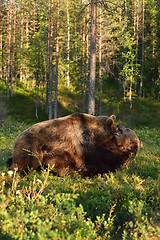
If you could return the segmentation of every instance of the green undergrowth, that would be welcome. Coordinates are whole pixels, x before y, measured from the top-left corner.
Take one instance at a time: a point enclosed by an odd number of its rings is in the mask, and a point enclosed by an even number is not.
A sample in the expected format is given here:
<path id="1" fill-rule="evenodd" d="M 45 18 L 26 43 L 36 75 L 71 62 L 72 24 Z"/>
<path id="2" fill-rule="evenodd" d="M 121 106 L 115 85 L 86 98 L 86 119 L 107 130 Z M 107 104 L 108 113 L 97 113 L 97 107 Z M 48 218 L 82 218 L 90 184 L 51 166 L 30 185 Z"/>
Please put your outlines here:
<path id="1" fill-rule="evenodd" d="M 97 176 L 93 178 L 83 178 L 77 173 L 73 176 L 67 175 L 63 177 L 54 176 L 50 169 L 42 169 L 40 172 L 32 171 L 23 178 L 16 172 L 9 172 L 5 166 L 6 159 L 10 157 L 16 136 L 30 125 L 23 123 L 10 123 L 4 126 L 0 134 L 0 201 L 0 239 L 78 239 L 124 239 L 128 240 L 145 239 L 160 239 L 160 179 L 159 175 L 160 167 L 159 161 L 160 153 L 160 136 L 160 130 L 146 127 L 138 129 L 134 129 L 141 140 L 144 146 L 139 152 L 136 158 L 127 169 L 123 168 L 119 169 L 115 174 L 111 173 L 104 176 Z"/>
<path id="2" fill-rule="evenodd" d="M 121 121 L 128 127 L 135 128 L 139 128 L 144 126 L 148 126 L 150 128 L 159 128 L 160 110 L 160 101 L 149 98 L 142 98 L 134 97 L 132 103 L 132 109 L 129 101 L 123 99 L 123 97 L 118 90 L 110 86 L 111 87 L 103 90 L 102 103 L 102 110 L 101 114 L 109 116 L 109 115 L 114 114 L 117 116 L 117 121 Z M 4 83 L 0 83 L 0 122 L 2 112 L 1 99 L 5 103 L 9 113 L 7 115 L 9 120 L 13 122 L 25 122 L 31 125 L 33 123 L 42 121 L 48 119 L 47 101 L 46 97 L 45 92 L 39 94 L 37 110 L 37 115 L 36 112 L 36 108 L 35 104 L 36 98 L 36 92 L 30 87 L 26 88 L 25 84 L 18 81 L 16 87 L 13 97 L 10 97 L 9 102 L 6 97 L 7 90 Z M 58 91 L 58 111 L 57 116 L 60 117 L 77 112 L 81 112 L 81 107 L 82 101 L 80 93 L 76 91 L 75 87 L 72 86 L 68 87 L 60 85 Z M 83 99 L 84 104 L 83 108 L 83 112 L 87 113 L 88 101 L 88 95 L 86 94 Z M 96 115 L 100 114 L 99 113 L 99 96 L 96 96 Z M 52 100 L 54 101 L 54 95 Z M 35 116 L 38 115 L 38 118 Z M 54 109 L 54 102 L 53 106 Z"/>
<path id="3" fill-rule="evenodd" d="M 21 132 L 29 127 L 36 122 L 46 120 L 46 109 L 39 104 L 38 113 L 39 119 L 35 118 L 35 98 L 33 93 L 19 87 L 12 100 L 8 102 L 4 97 L 0 96 L 0 123 L 1 127 L 0 136 L 0 239 L 6 239 L 10 240 L 15 239 L 37 239 L 80 240 L 101 239 L 126 240 L 149 239 L 156 240 L 160 239 L 160 130 L 159 126 L 160 108 L 160 102 L 147 99 L 135 99 L 130 110 L 128 102 L 124 102 L 117 98 L 115 93 L 113 98 L 104 98 L 103 105 L 104 112 L 102 114 L 106 115 L 115 114 L 117 117 L 117 122 L 123 122 L 126 127 L 131 127 L 137 134 L 140 139 L 143 143 L 143 147 L 128 168 L 121 168 L 114 173 L 110 173 L 104 176 L 97 176 L 93 178 L 83 178 L 77 173 L 73 176 L 67 175 L 63 177 L 54 176 L 51 169 L 42 169 L 40 172 L 32 171 L 24 177 L 20 176 L 18 172 L 10 172 L 6 167 L 6 160 L 11 156 L 16 138 Z M 79 104 L 75 92 L 64 88 L 59 99 L 59 116 L 63 116 L 79 110 Z M 2 86 L 0 86 L 1 94 L 3 91 Z"/>

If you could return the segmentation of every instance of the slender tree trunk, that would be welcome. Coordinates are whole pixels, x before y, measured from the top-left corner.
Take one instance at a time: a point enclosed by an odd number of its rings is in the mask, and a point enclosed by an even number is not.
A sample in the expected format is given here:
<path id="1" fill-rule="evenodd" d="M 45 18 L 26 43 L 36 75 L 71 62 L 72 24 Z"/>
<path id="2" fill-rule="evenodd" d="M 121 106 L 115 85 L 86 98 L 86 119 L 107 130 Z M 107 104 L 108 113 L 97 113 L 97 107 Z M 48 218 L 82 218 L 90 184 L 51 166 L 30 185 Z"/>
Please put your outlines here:
<path id="1" fill-rule="evenodd" d="M 127 41 L 127 33 L 128 29 L 126 28 L 128 28 L 127 17 L 127 0 L 125 0 L 125 41 Z M 124 84 L 123 88 L 124 92 L 124 100 L 126 97 L 126 88 L 127 80 L 127 76 L 124 76 L 125 80 L 124 79 Z M 125 65 L 127 65 L 127 57 L 125 57 Z M 127 48 L 126 46 L 125 53 L 127 56 Z"/>
<path id="2" fill-rule="evenodd" d="M 70 84 L 70 23 L 69 8 L 69 4 L 68 0 L 67 1 L 67 26 L 68 30 L 67 39 L 67 86 L 71 85 Z"/>
<path id="3" fill-rule="evenodd" d="M 48 56 L 47 61 L 46 76 L 47 76 L 46 89 L 46 100 L 48 109 L 47 109 L 49 112 L 49 79 L 47 75 L 47 70 L 49 70 L 50 62 L 50 37 L 51 27 L 50 14 L 51 16 L 50 12 L 51 4 L 50 0 L 49 0 L 49 4 L 48 9 L 49 7 L 48 22 L 48 47 L 47 52 L 48 50 L 47 54 L 47 58 Z"/>
<path id="4" fill-rule="evenodd" d="M 37 3 L 36 2 L 32 3 L 34 4 L 34 25 L 33 27 L 34 35 L 37 30 Z"/>
<path id="5" fill-rule="evenodd" d="M 48 84 L 47 71 L 47 61 L 45 60 L 45 56 L 43 57 L 44 59 L 44 84 L 46 95 L 46 99 L 44 99 L 44 103 L 46 100 L 46 104 L 48 107 Z"/>
<path id="6" fill-rule="evenodd" d="M 14 15 L 13 30 L 13 40 L 12 59 L 11 74 L 11 96 L 13 96 L 15 81 L 15 45 L 16 29 L 16 16 L 17 12 L 16 3 L 15 1 L 14 8 Z"/>
<path id="7" fill-rule="evenodd" d="M 87 27 L 86 34 L 86 79 L 88 79 L 89 73 L 89 66 L 88 68 L 89 64 L 89 33 L 88 35 L 89 29 L 89 4 L 87 7 L 87 17 L 86 22 L 87 20 L 87 24 L 86 29 Z"/>
<path id="8" fill-rule="evenodd" d="M 154 15 L 152 18 L 151 22 L 152 26 L 152 34 L 151 32 L 152 36 L 152 54 L 153 60 L 155 58 L 156 50 L 156 33 L 155 24 L 156 26 L 155 20 L 156 16 L 154 12 L 153 16 Z M 155 7 L 154 2 L 156 0 L 153 0 L 153 11 L 155 11 Z M 154 80 L 154 75 L 153 78 Z"/>
<path id="9" fill-rule="evenodd" d="M 20 29 L 21 32 L 21 36 L 20 47 L 22 50 L 23 44 L 23 36 L 24 28 L 23 24 L 24 22 L 24 18 L 23 9 L 21 9 L 21 20 L 20 25 L 21 31 Z"/>
<path id="10" fill-rule="evenodd" d="M 139 0 L 137 0 L 136 8 L 137 6 L 136 13 L 136 62 L 135 60 L 136 68 L 136 74 L 137 72 L 138 55 L 138 51 L 139 39 Z M 135 77 L 135 92 L 138 90 L 136 89 L 137 87 L 137 74 Z"/>
<path id="11" fill-rule="evenodd" d="M 6 73 L 7 79 L 7 98 L 9 101 L 9 94 L 10 96 L 9 90 L 10 92 L 9 88 L 10 82 L 10 53 L 11 37 L 11 28 L 12 12 L 12 0 L 9 1 L 9 0 L 7 2 L 7 24 L 8 28 L 7 35 L 7 75 Z"/>
<path id="12" fill-rule="evenodd" d="M 49 47 L 49 81 L 48 96 L 49 100 L 48 98 L 48 107 L 49 115 L 49 119 L 52 119 L 52 95 L 53 79 L 53 55 L 52 57 L 53 49 L 53 6 L 54 2 L 55 1 L 51 0 L 50 13 L 50 30 Z"/>
<path id="13" fill-rule="evenodd" d="M 132 91 L 133 77 L 133 59 L 132 61 L 132 73 L 130 77 L 130 81 L 129 90 L 129 96 L 130 106 L 130 110 L 132 107 Z"/>
<path id="14" fill-rule="evenodd" d="M 88 113 L 94 115 L 95 115 L 95 89 L 96 71 L 96 31 L 97 13 L 97 4 L 96 0 L 92 0 L 91 3 L 91 29 L 90 46 L 90 68 L 89 85 L 89 96 Z"/>
<path id="15" fill-rule="evenodd" d="M 26 49 L 28 52 L 29 44 L 29 8 L 30 0 L 27 0 L 26 7 Z M 28 89 L 29 84 L 28 81 L 29 76 L 29 72 L 28 69 L 26 69 L 25 74 L 25 84 Z M 27 68 L 27 62 L 25 59 L 25 68 Z"/>
<path id="16" fill-rule="evenodd" d="M 29 44 L 29 0 L 27 0 L 26 14 L 26 47 L 28 50 Z"/>
<path id="17" fill-rule="evenodd" d="M 84 96 L 85 80 L 85 16 L 84 16 L 82 24 L 82 74 L 81 89 L 81 112 L 84 112 Z"/>
<path id="18" fill-rule="evenodd" d="M 54 109 L 54 118 L 57 118 L 58 102 L 57 98 L 58 94 L 58 72 L 59 56 L 59 15 L 60 1 L 58 0 L 57 7 L 57 31 L 56 46 L 56 69 L 55 84 L 55 94 Z"/>
<path id="19" fill-rule="evenodd" d="M 102 83 L 101 79 L 102 71 L 102 7 L 100 4 L 99 13 L 99 115 L 103 114 L 102 113 Z"/>
<path id="20" fill-rule="evenodd" d="M 74 18 L 74 35 L 76 36 L 74 42 L 75 40 L 74 47 L 75 52 L 76 64 L 78 61 L 77 48 L 77 21 L 75 16 Z M 76 8 L 75 11 L 76 13 Z"/>
<path id="21" fill-rule="evenodd" d="M 137 4 L 137 0 L 134 0 L 134 14 L 133 12 L 134 16 L 134 28 L 133 26 L 134 30 L 134 37 L 136 37 L 136 14 Z"/>
<path id="22" fill-rule="evenodd" d="M 20 46 L 22 52 L 23 44 L 23 34 L 24 28 L 23 24 L 24 20 L 23 17 L 24 17 L 23 13 L 23 9 L 21 9 L 21 23 L 20 21 L 21 28 L 20 26 L 21 30 L 21 37 Z M 21 60 L 20 67 L 20 81 L 23 82 L 23 77 L 24 79 L 23 72 L 23 64 Z"/>
<path id="23" fill-rule="evenodd" d="M 37 73 L 36 75 L 36 93 L 35 106 L 35 115 L 38 120 L 38 109 L 39 95 L 39 77 Z"/>
<path id="24" fill-rule="evenodd" d="M 138 45 L 139 33 L 138 35 L 139 31 L 139 0 L 137 0 L 137 10 L 136 23 L 136 54 L 138 51 Z"/>
<path id="25" fill-rule="evenodd" d="M 136 15 L 137 11 L 137 0 L 134 0 L 134 14 L 133 12 L 134 20 L 134 28 L 133 26 L 134 32 L 134 38 L 136 41 L 136 25 L 137 19 Z M 135 88 L 136 89 L 134 89 L 136 93 L 137 89 L 137 80 L 135 76 L 135 86 L 134 84 Z M 137 57 L 137 54 L 136 55 Z"/>
<path id="26" fill-rule="evenodd" d="M 2 16 L 3 18 L 2 11 L 2 2 L 1 0 L 0 7 L 0 78 L 1 80 L 3 75 L 2 60 L 2 46 L 3 48 L 2 41 L 3 41 L 2 34 Z"/>
<path id="27" fill-rule="evenodd" d="M 141 59 L 142 64 L 141 69 L 141 73 L 140 86 L 139 97 L 142 97 L 142 93 L 143 83 L 143 78 L 144 64 L 144 0 L 142 2 L 142 61 Z"/>
<path id="28" fill-rule="evenodd" d="M 44 107 L 44 101 L 45 103 L 44 99 L 44 95 L 45 83 L 45 79 L 44 81 L 45 77 L 45 72 L 44 75 L 42 77 L 43 80 L 40 86 L 41 100 L 41 108 L 43 111 Z M 45 66 L 45 63 L 44 64 Z"/>

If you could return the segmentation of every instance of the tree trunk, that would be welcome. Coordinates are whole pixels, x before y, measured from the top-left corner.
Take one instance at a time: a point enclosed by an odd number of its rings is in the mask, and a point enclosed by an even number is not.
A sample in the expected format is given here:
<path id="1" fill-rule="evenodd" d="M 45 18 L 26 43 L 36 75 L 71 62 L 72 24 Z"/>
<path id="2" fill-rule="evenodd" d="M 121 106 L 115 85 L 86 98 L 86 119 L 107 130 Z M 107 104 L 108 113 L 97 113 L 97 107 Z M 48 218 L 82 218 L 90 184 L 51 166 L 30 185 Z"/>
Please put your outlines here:
<path id="1" fill-rule="evenodd" d="M 100 4 L 99 15 L 99 115 L 103 114 L 102 113 L 102 84 L 101 80 L 102 70 L 102 7 Z"/>
<path id="2" fill-rule="evenodd" d="M 141 73 L 140 86 L 139 97 L 142 97 L 142 92 L 143 82 L 143 78 L 144 64 L 144 0 L 143 0 L 142 5 L 142 60 Z"/>
<path id="3" fill-rule="evenodd" d="M 137 4 L 137 0 L 134 0 L 134 13 L 133 11 L 134 19 L 134 28 L 133 26 L 134 30 L 134 37 L 136 37 L 136 14 Z"/>
<path id="4" fill-rule="evenodd" d="M 8 28 L 7 33 L 7 75 L 6 73 L 7 79 L 7 98 L 9 101 L 9 94 L 10 96 L 9 90 L 10 92 L 9 88 L 10 82 L 10 53 L 11 37 L 11 28 L 12 12 L 12 0 L 9 1 L 9 0 L 7 2 L 7 24 Z"/>
<path id="5" fill-rule="evenodd" d="M 49 4 L 48 9 L 49 7 L 48 22 L 48 38 L 47 53 L 47 63 L 46 74 L 47 78 L 46 85 L 46 97 L 47 109 L 48 107 L 47 112 L 49 109 L 49 79 L 47 73 L 48 68 L 49 70 L 50 62 L 50 30 L 51 32 L 50 28 L 51 26 L 50 17 L 51 13 L 50 15 L 50 10 L 51 6 L 49 5 L 51 5 L 50 0 L 49 0 Z"/>
<path id="6" fill-rule="evenodd" d="M 13 30 L 13 44 L 12 55 L 12 59 L 11 74 L 11 96 L 13 96 L 15 81 L 15 45 L 16 29 L 16 17 L 17 11 L 16 7 L 16 3 L 15 1 L 14 8 L 14 15 Z"/>
<path id="7" fill-rule="evenodd" d="M 53 6 L 54 2 L 55 1 L 51 0 L 50 13 L 50 27 L 49 44 L 49 79 L 48 96 L 48 107 L 49 115 L 49 119 L 52 119 L 52 89 L 53 81 L 52 83 L 53 79 L 53 55 L 52 57 L 53 49 Z"/>
<path id="8" fill-rule="evenodd" d="M 23 13 L 23 9 L 21 9 L 22 13 L 21 11 L 21 22 L 20 23 L 21 27 L 20 25 L 21 31 L 21 37 L 20 46 L 22 52 L 23 44 L 23 34 L 24 28 L 23 24 L 24 20 L 23 17 L 24 17 Z M 20 67 L 20 81 L 23 82 L 23 77 L 24 79 L 23 72 L 23 64 L 21 60 Z"/>
<path id="9" fill-rule="evenodd" d="M 136 62 L 135 60 L 136 68 L 136 74 L 137 72 L 138 55 L 138 51 L 139 39 L 139 0 L 137 0 L 136 8 L 137 6 L 136 11 L 137 9 L 136 14 Z M 137 74 L 135 77 L 135 92 L 138 90 L 136 89 L 137 87 Z"/>
<path id="10" fill-rule="evenodd" d="M 97 4 L 96 0 L 92 0 L 91 3 L 91 29 L 90 46 L 90 67 L 89 84 L 89 96 L 88 113 L 94 115 L 95 115 L 95 89 L 96 71 L 96 30 L 97 12 Z"/>
<path id="11" fill-rule="evenodd" d="M 89 33 L 88 35 L 89 29 L 89 4 L 87 7 L 87 19 L 86 20 L 87 24 L 86 29 L 87 27 L 86 34 L 86 79 L 90 78 L 88 77 L 89 75 Z M 88 4 L 88 1 L 87 2 Z"/>
<path id="12" fill-rule="evenodd" d="M 127 0 L 125 0 L 125 41 L 127 41 L 127 29 L 128 31 L 127 27 L 128 29 L 127 22 Z M 124 93 L 124 99 L 126 99 L 126 88 L 127 80 L 127 76 L 124 76 L 124 78 L 125 78 L 123 87 Z M 127 65 L 127 58 L 126 56 L 125 58 L 125 65 Z M 127 47 L 126 45 L 125 53 L 127 57 Z"/>
<path id="13" fill-rule="evenodd" d="M 69 17 L 70 19 L 69 12 L 69 5 L 68 0 L 67 1 L 67 27 L 68 31 L 67 38 L 67 86 L 71 85 L 70 84 L 70 71 L 69 73 L 70 69 L 70 21 Z"/>
<path id="14" fill-rule="evenodd" d="M 58 72 L 59 56 L 59 15 L 60 1 L 58 0 L 57 7 L 57 32 L 56 47 L 56 69 L 55 84 L 55 94 L 54 109 L 54 118 L 57 118 L 58 102 L 57 98 L 58 94 Z"/>
<path id="15" fill-rule="evenodd" d="M 77 45 L 77 20 L 75 15 L 74 17 L 74 33 L 75 37 L 74 42 L 74 48 L 75 54 L 76 64 L 78 61 L 78 55 L 77 52 L 78 54 L 77 48 L 78 50 Z M 76 9 L 74 10 L 75 12 L 76 15 Z"/>
<path id="16" fill-rule="evenodd" d="M 26 7 L 26 49 L 28 52 L 29 44 L 29 10 L 30 0 L 27 0 Z M 29 82 L 28 84 L 29 75 L 29 72 L 27 68 L 26 70 L 27 66 L 27 58 L 25 61 L 25 70 L 26 68 L 25 75 L 25 84 L 28 89 Z"/>
<path id="17" fill-rule="evenodd" d="M 38 120 L 38 109 L 39 95 L 39 77 L 37 73 L 36 75 L 36 93 L 35 106 L 35 115 Z"/>
<path id="18" fill-rule="evenodd" d="M 27 0 L 26 14 L 26 47 L 28 50 L 29 44 L 29 0 Z"/>
<path id="19" fill-rule="evenodd" d="M 2 42 L 3 40 L 2 35 L 2 15 L 3 17 L 2 12 L 2 2 L 1 0 L 0 7 L 0 78 L 1 80 L 3 75 L 2 60 L 2 46 L 3 48 Z"/>
<path id="20" fill-rule="evenodd" d="M 133 59 L 132 62 L 132 68 L 131 69 L 132 73 L 130 77 L 129 90 L 129 96 L 130 106 L 130 110 L 132 107 L 132 91 L 133 77 Z"/>
<path id="21" fill-rule="evenodd" d="M 85 16 L 84 16 L 82 24 L 82 74 L 81 89 L 81 112 L 84 112 L 84 96 L 85 80 Z"/>
<path id="22" fill-rule="evenodd" d="M 33 27 L 34 35 L 37 30 L 37 3 L 36 2 L 32 3 L 34 4 L 34 25 Z"/>

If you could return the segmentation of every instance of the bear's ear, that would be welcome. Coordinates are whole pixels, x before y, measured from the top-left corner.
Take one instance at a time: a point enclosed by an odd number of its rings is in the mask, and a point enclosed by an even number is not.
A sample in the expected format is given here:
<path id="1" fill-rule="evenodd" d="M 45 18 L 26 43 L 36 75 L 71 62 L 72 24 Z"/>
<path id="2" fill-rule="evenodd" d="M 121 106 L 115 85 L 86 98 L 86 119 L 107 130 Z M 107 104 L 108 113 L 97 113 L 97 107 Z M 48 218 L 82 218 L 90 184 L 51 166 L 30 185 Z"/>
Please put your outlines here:
<path id="1" fill-rule="evenodd" d="M 111 117 L 103 116 L 99 116 L 97 117 L 97 121 L 104 126 L 111 126 L 112 124 L 115 125 L 116 116 L 114 115 L 109 116 Z"/>
<path id="2" fill-rule="evenodd" d="M 112 118 L 108 118 L 107 121 L 107 125 L 110 126 L 112 125 L 114 121 L 113 120 Z"/>
<path id="3" fill-rule="evenodd" d="M 115 123 L 116 119 L 116 116 L 115 115 L 111 115 L 110 117 Z"/>

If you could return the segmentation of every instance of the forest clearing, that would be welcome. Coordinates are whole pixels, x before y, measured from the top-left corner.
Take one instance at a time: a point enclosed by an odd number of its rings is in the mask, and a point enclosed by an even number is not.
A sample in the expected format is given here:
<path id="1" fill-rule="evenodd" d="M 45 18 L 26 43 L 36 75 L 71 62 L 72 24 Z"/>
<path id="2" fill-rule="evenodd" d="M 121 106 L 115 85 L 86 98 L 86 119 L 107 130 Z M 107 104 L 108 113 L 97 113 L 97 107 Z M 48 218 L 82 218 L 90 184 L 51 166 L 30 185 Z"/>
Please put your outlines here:
<path id="1" fill-rule="evenodd" d="M 43 240 L 47 239 L 72 240 L 108 239 L 115 240 L 145 240 L 149 239 L 160 240 L 160 102 L 159 98 L 160 90 L 160 4 L 158 0 L 116 0 L 112 1 L 46 0 L 33 1 L 29 0 L 1 0 L 0 5 L 0 146 L 0 239 Z M 117 118 L 117 124 L 122 122 L 126 128 L 132 128 L 143 143 L 143 148 L 140 148 L 135 158 L 127 168 L 122 166 L 114 172 L 110 172 L 102 176 L 99 174 L 93 177 L 82 177 L 78 171 L 72 176 L 68 174 L 61 177 L 53 174 L 51 167 L 43 168 L 39 171 L 31 170 L 24 177 L 15 169 L 10 171 L 6 165 L 7 159 L 11 157 L 16 139 L 18 135 L 36 123 L 65 116 L 75 113 L 88 113 L 95 116 L 110 116 L 114 114 Z"/>

